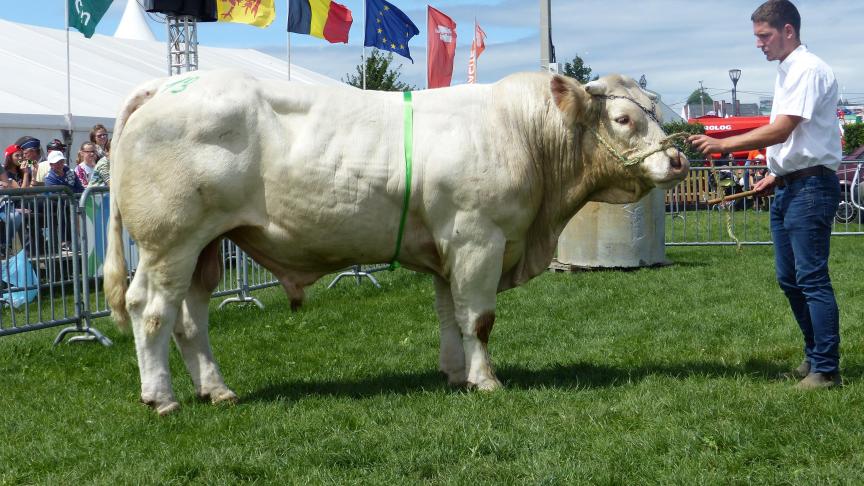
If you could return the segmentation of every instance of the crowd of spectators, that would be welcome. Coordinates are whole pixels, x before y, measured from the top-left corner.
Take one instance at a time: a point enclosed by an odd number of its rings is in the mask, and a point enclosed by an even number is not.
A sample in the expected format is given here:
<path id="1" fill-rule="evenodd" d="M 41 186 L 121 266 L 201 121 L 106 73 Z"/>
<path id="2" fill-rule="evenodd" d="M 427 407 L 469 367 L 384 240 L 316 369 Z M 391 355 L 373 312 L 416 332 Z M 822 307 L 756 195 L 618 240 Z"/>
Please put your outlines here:
<path id="1" fill-rule="evenodd" d="M 35 205 L 28 206 L 20 202 L 16 203 L 15 194 L 24 189 L 40 186 L 65 186 L 78 195 L 90 185 L 107 186 L 110 179 L 110 138 L 105 126 L 97 124 L 90 130 L 89 140 L 81 144 L 71 166 L 69 161 L 73 154 L 67 152 L 67 147 L 60 139 L 55 139 L 46 144 L 43 153 L 41 140 L 31 136 L 20 137 L 4 149 L 3 169 L 0 173 L 0 221 L 3 225 L 3 230 L 0 234 L 0 250 L 9 248 L 18 241 L 25 248 L 30 240 L 44 240 L 47 233 L 54 232 L 60 238 L 63 251 L 68 249 L 69 231 L 68 222 L 56 221 L 61 226 L 55 230 L 45 231 L 46 221 L 31 221 L 25 224 Z M 44 202 L 40 206 L 43 210 L 56 203 Z M 32 227 L 28 231 L 23 227 Z"/>
<path id="2" fill-rule="evenodd" d="M 89 185 L 107 185 L 110 179 L 109 168 L 110 141 L 108 131 L 104 125 L 98 123 L 90 131 L 88 141 L 81 144 L 76 156 L 74 165 L 70 166 L 68 161 L 71 154 L 67 153 L 67 147 L 60 139 L 54 139 L 46 145 L 43 153 L 41 140 L 31 136 L 22 136 L 4 149 L 3 177 L 0 181 L 0 189 L 25 188 L 44 185 L 64 185 L 76 192 L 81 192 Z M 51 162 L 53 152 L 58 152 L 62 154 L 62 164 L 54 166 Z M 55 164 L 61 162 L 54 156 Z M 65 167 L 72 176 L 66 177 L 67 171 Z M 15 182 L 14 186 L 8 183 Z"/>

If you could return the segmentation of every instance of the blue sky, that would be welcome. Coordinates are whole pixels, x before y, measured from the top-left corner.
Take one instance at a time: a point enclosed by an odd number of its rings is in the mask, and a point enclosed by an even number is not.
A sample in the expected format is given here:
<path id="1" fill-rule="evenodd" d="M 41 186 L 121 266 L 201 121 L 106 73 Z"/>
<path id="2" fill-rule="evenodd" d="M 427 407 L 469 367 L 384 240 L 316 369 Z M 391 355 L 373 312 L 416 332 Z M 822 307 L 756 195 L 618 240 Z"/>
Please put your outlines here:
<path id="1" fill-rule="evenodd" d="M 636 78 L 646 75 L 649 88 L 661 94 L 666 103 L 677 107 L 701 82 L 715 99 L 731 99 L 728 69 L 739 68 L 743 73 L 738 85 L 740 100 L 753 102 L 772 92 L 777 63 L 768 63 L 755 47 L 749 16 L 760 2 L 747 0 L 552 0 L 552 33 L 558 59 L 562 64 L 579 54 L 597 74 L 620 73 Z M 453 84 L 465 82 L 474 17 L 487 33 L 487 49 L 480 58 L 478 72 L 479 82 L 492 82 L 512 72 L 539 69 L 539 0 L 438 0 L 430 4 L 456 20 L 458 37 Z M 864 0 L 798 0 L 796 4 L 802 15 L 802 39 L 809 48 L 832 66 L 845 97 L 864 105 L 864 73 L 862 27 L 864 23 Z M 332 45 L 318 38 L 292 34 L 292 62 L 340 80 L 359 65 L 363 39 L 362 0 L 343 0 L 354 16 L 349 44 Z M 286 0 L 276 0 L 277 20 L 267 29 L 221 23 L 199 23 L 199 44 L 256 49 L 281 58 L 286 58 Z M 422 32 L 409 43 L 416 64 L 400 57 L 402 79 L 421 88 L 425 83 L 426 1 L 389 0 L 411 17 Z M 56 28 L 64 28 L 64 0 L 5 1 L 0 16 L 8 20 Z M 96 30 L 98 34 L 113 35 L 127 0 L 116 0 Z M 155 17 L 149 21 L 155 35 L 164 41 L 167 29 Z"/>

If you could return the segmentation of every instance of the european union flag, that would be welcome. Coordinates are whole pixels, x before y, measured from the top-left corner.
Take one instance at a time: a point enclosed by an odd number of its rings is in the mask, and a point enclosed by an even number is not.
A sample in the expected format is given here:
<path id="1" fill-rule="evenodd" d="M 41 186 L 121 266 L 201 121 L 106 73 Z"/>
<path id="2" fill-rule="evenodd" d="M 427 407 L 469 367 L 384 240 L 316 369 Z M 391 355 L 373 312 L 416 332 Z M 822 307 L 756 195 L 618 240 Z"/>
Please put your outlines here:
<path id="1" fill-rule="evenodd" d="M 364 46 L 374 47 L 383 50 L 391 51 L 413 61 L 409 53 L 408 42 L 412 36 L 419 34 L 419 30 L 406 14 L 385 0 L 366 0 L 366 27 Z"/>

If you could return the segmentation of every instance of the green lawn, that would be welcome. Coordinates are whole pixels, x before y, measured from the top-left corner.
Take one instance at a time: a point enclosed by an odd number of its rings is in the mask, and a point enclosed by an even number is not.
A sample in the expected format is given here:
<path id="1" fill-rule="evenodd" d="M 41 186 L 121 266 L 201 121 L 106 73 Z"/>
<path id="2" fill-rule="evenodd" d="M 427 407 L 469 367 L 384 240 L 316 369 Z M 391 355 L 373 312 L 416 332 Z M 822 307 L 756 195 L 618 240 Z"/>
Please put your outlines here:
<path id="1" fill-rule="evenodd" d="M 267 307 L 237 306 L 211 311 L 213 349 L 229 384 L 241 397 L 240 405 L 216 407 L 197 401 L 176 349 L 172 353 L 175 387 L 182 409 L 163 419 L 138 402 L 138 376 L 132 336 L 119 334 L 107 318 L 95 324 L 116 343 L 110 349 L 86 342 L 50 348 L 57 329 L 0 337 L 0 484 L 233 484 L 237 483 L 492 484 L 857 484 L 864 464 L 864 380 L 864 329 L 864 238 L 835 238 L 831 266 L 841 310 L 845 388 L 807 394 L 774 377 L 801 362 L 801 337 L 774 279 L 771 247 L 668 248 L 673 266 L 627 272 L 546 273 L 524 287 L 501 294 L 490 349 L 505 391 L 476 394 L 448 389 L 436 370 L 438 333 L 430 277 L 404 272 L 378 273 L 384 290 L 347 281 L 328 291 L 325 280 L 310 289 L 304 309 L 292 314 L 286 299 L 276 288 L 254 293 Z"/>

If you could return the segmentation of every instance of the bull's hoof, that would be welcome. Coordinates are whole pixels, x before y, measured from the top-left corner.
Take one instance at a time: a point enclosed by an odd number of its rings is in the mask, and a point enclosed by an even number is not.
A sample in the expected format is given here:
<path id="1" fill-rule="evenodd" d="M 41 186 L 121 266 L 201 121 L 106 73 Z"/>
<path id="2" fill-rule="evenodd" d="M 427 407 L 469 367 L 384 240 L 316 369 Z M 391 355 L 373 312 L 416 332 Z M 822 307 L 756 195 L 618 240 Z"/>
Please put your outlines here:
<path id="1" fill-rule="evenodd" d="M 178 402 L 171 400 L 158 402 L 160 401 L 145 399 L 142 398 L 140 402 L 155 410 L 159 416 L 165 416 L 179 410 L 180 406 Z"/>
<path id="2" fill-rule="evenodd" d="M 236 394 L 226 387 L 222 386 L 205 393 L 198 392 L 197 395 L 198 399 L 202 401 L 207 401 L 213 404 L 221 403 L 236 404 L 239 400 Z"/>
<path id="3" fill-rule="evenodd" d="M 212 404 L 218 404 L 222 403 L 232 405 L 236 405 L 239 401 L 239 399 L 235 393 L 227 388 L 217 393 L 211 393 L 210 398 Z"/>
<path id="4" fill-rule="evenodd" d="M 503 385 L 495 378 L 488 378 L 479 380 L 475 383 L 476 382 L 468 382 L 466 387 L 470 390 L 476 390 L 485 392 L 494 391 L 503 388 Z"/>
<path id="5" fill-rule="evenodd" d="M 177 411 L 180 409 L 180 404 L 177 402 L 169 402 L 159 405 L 156 409 L 159 416 L 165 416 Z"/>

